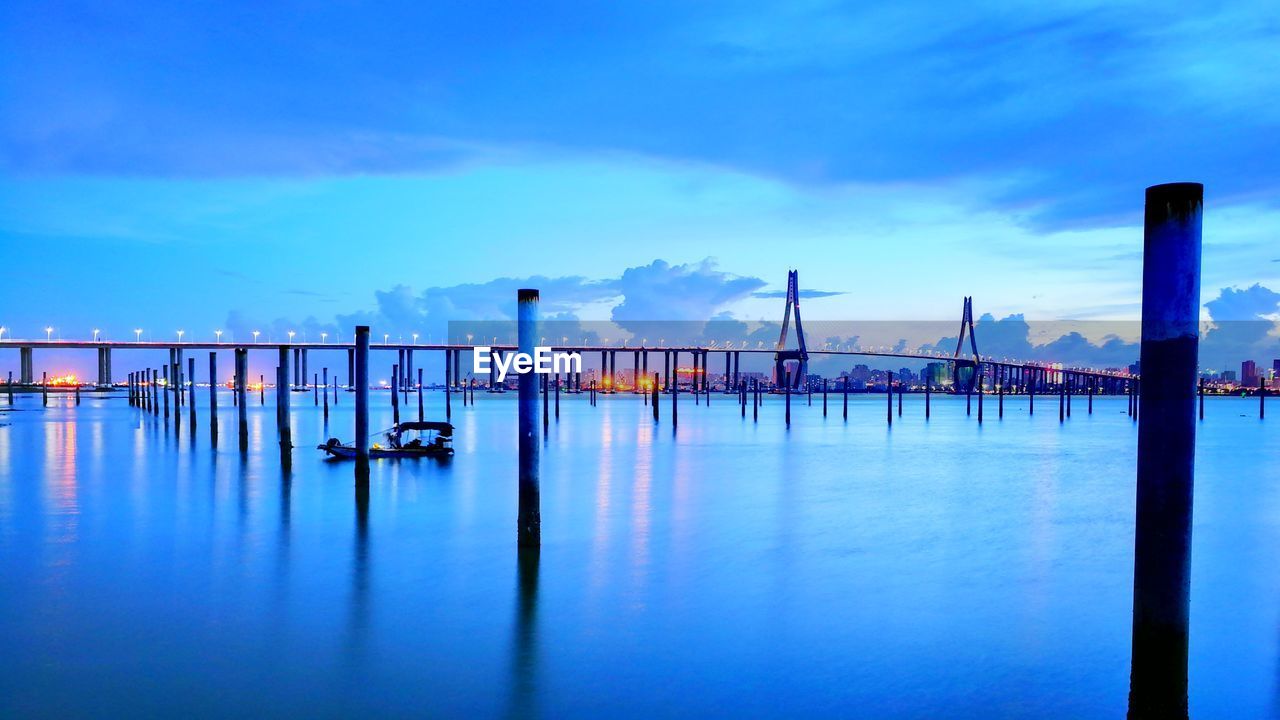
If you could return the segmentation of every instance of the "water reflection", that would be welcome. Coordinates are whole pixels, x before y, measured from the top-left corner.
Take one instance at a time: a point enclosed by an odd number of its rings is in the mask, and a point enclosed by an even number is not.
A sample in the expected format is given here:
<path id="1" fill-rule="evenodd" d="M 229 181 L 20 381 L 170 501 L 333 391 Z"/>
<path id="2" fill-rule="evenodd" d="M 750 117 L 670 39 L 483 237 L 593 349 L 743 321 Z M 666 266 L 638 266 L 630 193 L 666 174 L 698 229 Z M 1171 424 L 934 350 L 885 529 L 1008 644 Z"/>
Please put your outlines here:
<path id="1" fill-rule="evenodd" d="M 351 592 L 348 620 L 348 633 L 346 647 L 348 661 L 358 665 L 364 656 L 369 625 L 369 571 L 370 565 L 369 528 L 370 484 L 367 480 L 355 482 L 355 533 L 352 553 Z"/>
<path id="2" fill-rule="evenodd" d="M 517 597 L 515 622 L 513 628 L 511 697 L 507 716 L 514 718 L 533 718 L 538 716 L 537 699 L 537 677 L 538 655 L 537 610 L 540 552 L 539 548 L 519 548 L 517 554 Z"/>

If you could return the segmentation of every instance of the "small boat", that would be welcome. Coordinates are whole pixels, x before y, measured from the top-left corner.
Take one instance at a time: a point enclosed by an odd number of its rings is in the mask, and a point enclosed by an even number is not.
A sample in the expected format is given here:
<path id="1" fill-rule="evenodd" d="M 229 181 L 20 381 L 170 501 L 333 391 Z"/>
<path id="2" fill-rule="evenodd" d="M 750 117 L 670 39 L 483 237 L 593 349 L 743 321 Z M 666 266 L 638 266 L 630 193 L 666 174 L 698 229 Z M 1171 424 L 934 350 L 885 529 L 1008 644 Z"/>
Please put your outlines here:
<path id="1" fill-rule="evenodd" d="M 431 422 L 403 422 L 381 433 L 385 442 L 371 444 L 369 452 L 370 458 L 425 457 L 442 457 L 454 455 L 452 446 L 453 426 L 447 422 L 429 421 Z M 344 444 L 337 438 L 331 438 L 325 443 L 316 447 L 335 458 L 354 458 L 357 450 L 353 444 Z"/>

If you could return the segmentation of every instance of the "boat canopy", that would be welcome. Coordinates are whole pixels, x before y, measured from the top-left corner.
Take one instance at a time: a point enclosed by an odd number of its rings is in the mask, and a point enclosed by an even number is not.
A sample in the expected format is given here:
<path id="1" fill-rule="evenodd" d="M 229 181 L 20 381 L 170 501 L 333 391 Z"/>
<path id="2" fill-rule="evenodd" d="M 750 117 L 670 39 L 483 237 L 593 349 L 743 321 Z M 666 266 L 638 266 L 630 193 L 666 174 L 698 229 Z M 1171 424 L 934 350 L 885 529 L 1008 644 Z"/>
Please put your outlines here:
<path id="1" fill-rule="evenodd" d="M 439 421 L 426 421 L 424 422 L 403 422 L 395 427 L 396 432 L 413 431 L 435 431 L 444 436 L 452 436 L 453 427 L 451 423 Z"/>

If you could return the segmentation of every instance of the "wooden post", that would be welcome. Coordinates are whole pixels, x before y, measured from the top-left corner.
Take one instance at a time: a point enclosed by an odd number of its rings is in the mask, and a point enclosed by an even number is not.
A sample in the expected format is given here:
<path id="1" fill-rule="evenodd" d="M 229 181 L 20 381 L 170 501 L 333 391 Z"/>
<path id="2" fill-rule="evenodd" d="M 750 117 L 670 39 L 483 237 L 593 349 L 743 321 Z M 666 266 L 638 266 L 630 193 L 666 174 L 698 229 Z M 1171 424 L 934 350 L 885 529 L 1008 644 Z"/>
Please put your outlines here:
<path id="1" fill-rule="evenodd" d="M 329 415 L 329 379 L 327 366 L 322 368 L 323 392 L 323 417 L 327 422 Z"/>
<path id="2" fill-rule="evenodd" d="M 785 376 L 785 425 L 789 428 L 791 417 L 791 396 L 792 380 L 791 371 L 787 369 Z"/>
<path id="3" fill-rule="evenodd" d="M 356 452 L 356 468 L 355 475 L 357 483 L 367 482 L 369 474 L 369 377 L 368 373 L 370 328 L 362 325 L 355 328 L 355 348 L 348 360 L 353 360 L 354 370 L 350 379 L 354 381 L 355 398 L 354 441 Z"/>
<path id="4" fill-rule="evenodd" d="M 530 371 L 518 374 L 518 498 L 517 547 L 528 548 L 540 547 L 540 453 L 539 430 L 536 420 L 537 404 L 537 375 Z M 532 358 L 537 344 L 539 316 L 539 292 L 535 289 L 519 289 L 517 295 L 517 339 L 518 351 Z"/>
<path id="5" fill-rule="evenodd" d="M 888 425 L 891 426 L 893 419 L 893 374 L 891 370 L 887 372 L 886 392 L 887 408 L 886 412 Z"/>
<path id="6" fill-rule="evenodd" d="M 653 385 L 651 389 L 651 400 L 653 420 L 657 423 L 660 419 L 659 412 L 659 373 L 653 372 Z"/>
<path id="7" fill-rule="evenodd" d="M 822 400 L 823 418 L 827 417 L 828 407 L 828 383 L 826 378 L 823 378 L 822 385 Z"/>
<path id="8" fill-rule="evenodd" d="M 1145 212 L 1142 323 L 1140 366 L 1150 385 L 1138 394 L 1139 406 L 1134 587 L 1133 639 L 1129 718 L 1186 718 L 1188 714 L 1187 678 L 1190 566 L 1196 417 L 1195 410 L 1200 292 L 1201 227 L 1203 186 L 1191 182 L 1148 187 Z"/>
<path id="9" fill-rule="evenodd" d="M 279 419 L 279 442 L 283 460 L 288 460 L 292 448 L 290 418 L 290 375 L 288 346 L 280 346 L 278 350 L 279 371 L 280 379 L 277 385 L 277 395 Z"/>
<path id="10" fill-rule="evenodd" d="M 217 352 L 212 350 L 209 354 L 209 402 L 211 446 L 217 448 L 219 427 L 217 412 Z M 194 358 L 192 358 L 190 367 L 193 382 L 192 391 L 190 398 L 193 406 L 192 415 L 194 419 L 195 394 L 194 389 Z M 193 433 L 195 425 L 193 419 L 192 426 Z"/>
<path id="11" fill-rule="evenodd" d="M 188 378 L 191 384 L 191 390 L 188 401 L 189 415 L 189 424 L 193 441 L 196 427 L 197 427 L 197 414 L 196 410 L 197 402 L 197 395 L 195 391 L 195 358 L 187 358 L 187 364 Z M 212 375 L 210 385 L 213 386 Z"/>
<path id="12" fill-rule="evenodd" d="M 393 421 L 397 426 L 400 422 L 399 397 L 400 364 L 392 364 L 392 371 L 390 383 L 390 396 L 393 412 Z"/>
<path id="13" fill-rule="evenodd" d="M 420 367 L 416 369 L 417 375 L 417 392 L 418 418 L 419 422 L 424 422 L 424 408 L 423 385 L 423 368 Z"/>
<path id="14" fill-rule="evenodd" d="M 237 397 L 237 418 L 239 448 L 242 452 L 248 450 L 247 400 L 248 370 L 247 355 L 248 351 L 246 347 L 235 348 L 234 354 L 235 368 L 235 393 Z"/>

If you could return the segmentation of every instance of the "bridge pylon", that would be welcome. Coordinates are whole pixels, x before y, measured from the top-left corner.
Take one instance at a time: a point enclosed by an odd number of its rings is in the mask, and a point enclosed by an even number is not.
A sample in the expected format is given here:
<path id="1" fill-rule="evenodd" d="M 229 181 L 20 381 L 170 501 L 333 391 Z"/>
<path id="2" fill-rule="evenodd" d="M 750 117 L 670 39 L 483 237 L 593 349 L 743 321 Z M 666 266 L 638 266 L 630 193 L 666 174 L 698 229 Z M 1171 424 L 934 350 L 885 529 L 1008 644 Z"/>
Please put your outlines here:
<path id="1" fill-rule="evenodd" d="M 774 386 L 782 386 L 786 381 L 786 371 L 792 369 L 791 384 L 792 388 L 799 388 L 807 374 L 808 353 L 802 325 L 799 300 L 798 271 L 789 271 L 783 322 L 779 340 L 776 347 L 774 366 Z M 798 348 L 794 350 L 786 350 L 786 344 L 790 318 L 794 308 L 795 328 Z"/>
<path id="2" fill-rule="evenodd" d="M 953 356 L 953 386 L 957 393 L 961 392 L 968 393 L 972 391 L 976 382 L 978 375 L 977 369 L 981 359 L 976 342 L 976 335 L 972 311 L 972 296 L 966 296 L 963 301 L 963 307 L 960 331 L 958 336 L 956 349 Z M 966 337 L 969 341 L 971 357 L 962 357 L 961 353 Z M 962 369 L 968 369 L 967 373 L 962 373 Z"/>

